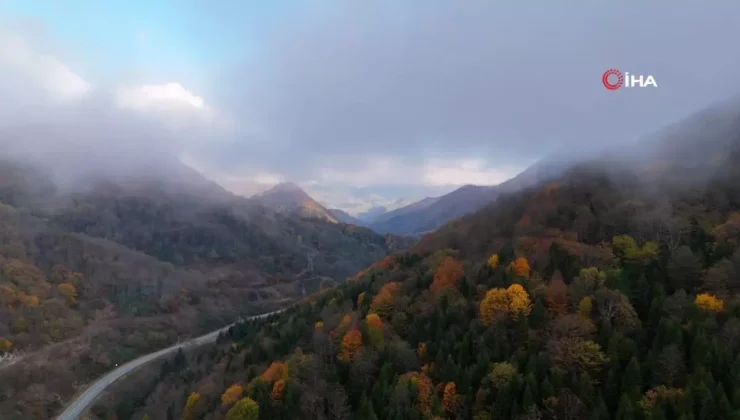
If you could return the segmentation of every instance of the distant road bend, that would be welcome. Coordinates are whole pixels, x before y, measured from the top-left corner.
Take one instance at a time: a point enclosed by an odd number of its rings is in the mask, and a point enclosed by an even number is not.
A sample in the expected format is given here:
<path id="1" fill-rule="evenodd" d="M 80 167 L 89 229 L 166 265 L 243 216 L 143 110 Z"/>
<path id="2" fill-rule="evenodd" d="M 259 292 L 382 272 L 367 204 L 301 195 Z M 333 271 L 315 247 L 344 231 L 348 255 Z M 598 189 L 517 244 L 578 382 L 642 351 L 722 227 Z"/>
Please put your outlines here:
<path id="1" fill-rule="evenodd" d="M 56 420 L 77 420 L 105 389 L 124 376 L 135 369 L 162 356 L 176 351 L 180 348 L 186 348 L 198 346 L 204 344 L 215 342 L 221 332 L 227 331 L 234 323 L 227 326 L 209 333 L 155 352 L 140 357 L 124 364 L 100 378 L 75 400 L 71 402 L 62 414 Z M 258 315 L 247 317 L 246 320 L 262 318 L 285 311 L 286 309 L 279 310 Z"/>

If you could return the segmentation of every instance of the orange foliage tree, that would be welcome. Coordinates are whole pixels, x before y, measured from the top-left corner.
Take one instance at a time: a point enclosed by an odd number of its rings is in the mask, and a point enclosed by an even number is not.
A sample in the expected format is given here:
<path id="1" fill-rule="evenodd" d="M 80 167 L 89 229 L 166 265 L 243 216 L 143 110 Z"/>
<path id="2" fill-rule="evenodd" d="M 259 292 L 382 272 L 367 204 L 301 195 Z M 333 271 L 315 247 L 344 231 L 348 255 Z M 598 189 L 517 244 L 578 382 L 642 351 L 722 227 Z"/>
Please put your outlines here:
<path id="1" fill-rule="evenodd" d="M 482 322 L 486 325 L 492 325 L 499 314 L 506 314 L 513 318 L 530 313 L 532 308 L 531 301 L 527 292 L 520 284 L 514 284 L 505 289 L 499 288 L 495 288 L 488 291 L 479 306 L 480 314 Z"/>
<path id="2" fill-rule="evenodd" d="M 317 330 L 321 330 L 323 328 L 324 324 L 322 321 L 317 321 L 315 324 L 315 329 Z"/>
<path id="3" fill-rule="evenodd" d="M 431 290 L 435 292 L 447 288 L 452 288 L 456 287 L 459 280 L 464 274 L 464 270 L 461 262 L 452 257 L 446 256 L 439 265 L 435 273 L 432 285 L 431 286 Z"/>
<path id="4" fill-rule="evenodd" d="M 259 377 L 266 382 L 274 382 L 281 379 L 288 379 L 288 366 L 285 362 L 277 361 L 271 363 L 264 373 Z"/>
<path id="5" fill-rule="evenodd" d="M 285 380 L 281 379 L 276 382 L 275 383 L 272 389 L 271 394 L 271 398 L 276 401 L 279 401 L 283 399 L 284 390 L 285 386 Z"/>
<path id="6" fill-rule="evenodd" d="M 520 277 L 529 277 L 530 271 L 530 267 L 528 262 L 525 257 L 519 257 L 511 263 L 511 269 L 515 276 Z"/>
<path id="7" fill-rule="evenodd" d="M 349 361 L 361 350 L 362 346 L 362 335 L 358 328 L 353 328 L 344 335 L 341 344 L 341 348 L 339 358 L 340 360 Z"/>
<path id="8" fill-rule="evenodd" d="M 444 386 L 443 399 L 443 406 L 446 412 L 451 413 L 455 412 L 458 405 L 458 396 L 456 390 L 456 384 L 453 382 L 449 382 Z"/>
<path id="9" fill-rule="evenodd" d="M 387 317 L 392 311 L 395 297 L 400 290 L 400 285 L 394 281 L 383 285 L 376 296 L 373 299 L 370 306 L 370 312 L 376 313 L 383 317 Z"/>
<path id="10" fill-rule="evenodd" d="M 553 276 L 545 291 L 545 298 L 549 310 L 555 315 L 562 315 L 567 313 L 567 298 L 568 290 L 561 274 L 559 271 L 555 271 Z"/>
<path id="11" fill-rule="evenodd" d="M 418 342 L 417 353 L 417 354 L 420 360 L 423 360 L 426 355 L 427 347 L 425 343 L 424 342 L 420 342 L 419 344 Z"/>
<path id="12" fill-rule="evenodd" d="M 724 302 L 720 299 L 713 295 L 705 293 L 696 296 L 695 301 L 695 305 L 700 308 L 707 311 L 714 312 L 720 312 L 724 310 Z"/>
<path id="13" fill-rule="evenodd" d="M 230 387 L 222 394 L 221 399 L 223 405 L 231 405 L 237 401 L 241 397 L 243 393 L 243 388 L 240 384 L 235 384 Z"/>
<path id="14" fill-rule="evenodd" d="M 432 382 L 425 374 L 417 372 L 410 372 L 403 375 L 398 379 L 401 381 L 408 381 L 416 387 L 417 391 L 417 403 L 421 411 L 425 413 L 429 410 L 434 390 L 434 387 Z"/>
<path id="15" fill-rule="evenodd" d="M 379 348 L 383 346 L 383 322 L 379 316 L 374 313 L 369 313 L 366 318 L 366 325 L 369 336 L 370 341 L 374 347 Z"/>

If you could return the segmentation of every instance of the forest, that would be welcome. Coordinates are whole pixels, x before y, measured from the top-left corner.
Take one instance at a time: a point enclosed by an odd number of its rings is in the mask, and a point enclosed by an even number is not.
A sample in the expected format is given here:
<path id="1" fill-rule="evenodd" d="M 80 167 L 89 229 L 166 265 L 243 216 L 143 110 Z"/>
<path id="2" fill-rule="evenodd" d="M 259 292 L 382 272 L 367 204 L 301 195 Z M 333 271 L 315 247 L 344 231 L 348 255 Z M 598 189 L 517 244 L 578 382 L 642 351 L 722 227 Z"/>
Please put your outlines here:
<path id="1" fill-rule="evenodd" d="M 97 418 L 253 420 L 262 419 L 466 419 L 481 420 L 504 419 L 685 420 L 740 419 L 740 166 L 740 141 L 736 130 L 715 144 L 702 143 L 702 159 L 683 160 L 696 151 L 696 143 L 680 139 L 672 150 L 627 163 L 609 158 L 590 160 L 530 189 L 502 196 L 484 210 L 451 223 L 424 237 L 417 245 L 377 261 L 340 286 L 314 294 L 293 309 L 271 319 L 241 323 L 219 338 L 218 343 L 165 361 L 155 372 L 94 407 Z"/>
<path id="2" fill-rule="evenodd" d="M 242 316 L 280 308 L 312 292 L 335 284 L 390 251 L 401 249 L 411 242 L 403 237 L 377 235 L 368 229 L 280 215 L 229 194 L 214 184 L 203 187 L 183 187 L 165 179 L 146 179 L 134 186 L 103 181 L 73 192 L 61 191 L 43 170 L 14 162 L 0 160 L 0 419 L 47 419 L 53 416 L 71 396 L 117 364 L 226 325 Z M 315 253 L 313 270 L 307 270 L 307 253 Z"/>

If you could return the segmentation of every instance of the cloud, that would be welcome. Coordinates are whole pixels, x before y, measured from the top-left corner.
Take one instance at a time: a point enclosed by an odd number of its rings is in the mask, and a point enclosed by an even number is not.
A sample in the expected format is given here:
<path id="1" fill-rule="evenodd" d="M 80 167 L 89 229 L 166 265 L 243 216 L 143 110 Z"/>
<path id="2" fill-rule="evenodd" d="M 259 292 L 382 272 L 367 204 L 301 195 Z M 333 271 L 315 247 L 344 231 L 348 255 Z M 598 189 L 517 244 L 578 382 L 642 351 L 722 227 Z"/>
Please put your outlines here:
<path id="1" fill-rule="evenodd" d="M 97 84 L 74 73 L 52 54 L 28 52 L 28 44 L 11 37 L 0 38 L 0 94 L 19 99 L 20 106 L 0 105 L 0 120 L 68 118 L 70 106 L 49 105 L 52 97 L 76 99 L 78 125 L 89 124 L 105 138 L 112 125 L 126 133 L 138 129 L 137 143 L 159 144 L 173 153 L 189 156 L 194 165 L 235 191 L 253 191 L 277 179 L 304 182 L 337 203 L 377 194 L 387 199 L 421 194 L 470 183 L 497 183 L 537 159 L 557 151 L 570 153 L 635 139 L 734 93 L 732 80 L 740 73 L 740 59 L 734 52 L 733 39 L 740 39 L 740 4 L 733 0 L 683 2 L 626 0 L 617 7 L 599 2 L 545 1 L 523 4 L 490 1 L 350 2 L 335 0 L 269 21 L 256 30 L 219 32 L 218 24 L 209 26 L 220 50 L 233 53 L 227 60 L 201 63 L 212 88 L 199 94 L 175 82 L 128 83 L 119 79 L 113 87 Z M 656 77 L 657 89 L 624 89 L 613 92 L 603 88 L 600 77 L 608 67 Z M 204 8 L 197 18 L 217 22 L 226 18 L 224 9 Z M 52 109 L 41 117 L 26 110 Z M 250 47 L 247 54 L 243 51 L 246 39 Z M 124 134 L 112 136 L 123 142 Z"/>
<path id="2" fill-rule="evenodd" d="M 224 125 L 216 125 L 219 116 L 203 99 L 177 83 L 113 86 L 95 85 L 78 74 L 53 53 L 46 51 L 19 34 L 0 31 L 0 95 L 11 100 L 0 102 L 0 142 L 8 154 L 32 158 L 47 164 L 59 164 L 66 159 L 71 166 L 82 164 L 101 170 L 108 168 L 113 170 L 140 163 L 149 159 L 181 154 L 200 141 L 217 139 L 224 134 Z"/>
<path id="3" fill-rule="evenodd" d="M 415 184 L 420 186 L 499 182 L 535 160 L 557 151 L 581 151 L 637 138 L 729 95 L 728 84 L 740 70 L 740 58 L 732 54 L 731 40 L 740 38 L 740 3 L 724 0 L 707 3 L 687 2 L 679 7 L 668 1 L 641 2 L 630 0 L 615 8 L 602 3 L 538 2 L 519 5 L 486 1 L 457 2 L 430 0 L 422 5 L 396 2 L 331 2 L 273 28 L 259 54 L 222 76 L 224 90 L 216 96 L 225 107 L 261 123 L 261 134 L 217 149 L 204 150 L 199 156 L 226 171 L 274 171 L 294 180 L 343 181 L 353 185 Z M 607 91 L 601 83 L 601 74 L 612 66 L 636 74 L 652 74 L 660 84 L 658 89 Z"/>

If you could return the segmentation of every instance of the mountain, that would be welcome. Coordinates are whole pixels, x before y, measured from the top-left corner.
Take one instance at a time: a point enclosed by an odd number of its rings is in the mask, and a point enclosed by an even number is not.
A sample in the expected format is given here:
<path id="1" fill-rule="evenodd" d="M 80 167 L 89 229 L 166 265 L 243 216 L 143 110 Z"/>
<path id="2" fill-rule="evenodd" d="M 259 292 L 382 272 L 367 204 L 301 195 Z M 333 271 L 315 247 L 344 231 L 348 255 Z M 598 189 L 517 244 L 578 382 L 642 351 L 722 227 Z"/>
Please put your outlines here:
<path id="1" fill-rule="evenodd" d="M 263 192 L 255 195 L 251 199 L 267 207 L 284 214 L 294 214 L 306 218 L 317 219 L 327 221 L 333 223 L 338 223 L 338 219 L 327 209 L 312 198 L 303 190 L 292 183 L 281 183 Z"/>
<path id="2" fill-rule="evenodd" d="M 278 308 L 311 293 L 339 283 L 373 261 L 410 245 L 410 240 L 392 235 L 379 235 L 368 229 L 270 209 L 257 201 L 233 195 L 176 160 L 140 160 L 128 170 L 103 171 L 103 165 L 48 165 L 54 162 L 0 161 L 0 378 L 0 418 L 51 419 L 64 400 L 76 392 L 74 384 L 86 382 L 129 359 L 223 325 L 243 315 Z M 25 353 L 17 364 L 5 357 L 10 350 Z M 280 189 L 271 196 L 280 197 Z"/>
<path id="3" fill-rule="evenodd" d="M 153 418 L 193 416 L 229 418 L 246 409 L 262 418 L 356 418 L 360 419 L 453 418 L 493 419 L 736 418 L 740 412 L 739 387 L 740 361 L 740 107 L 728 116 L 705 115 L 681 125 L 671 134 L 623 150 L 572 164 L 541 182 L 501 194 L 487 207 L 447 224 L 424 237 L 418 245 L 378 261 L 356 275 L 352 281 L 310 297 L 300 305 L 270 319 L 245 322 L 234 327 L 214 345 L 202 348 L 138 379 L 101 406 L 101 413 L 125 403 L 127 418 L 147 414 Z"/>
<path id="4" fill-rule="evenodd" d="M 344 211 L 339 209 L 329 209 L 329 211 L 335 219 L 339 222 L 347 224 L 352 224 L 360 226 L 364 226 L 363 222 Z"/>
<path id="5" fill-rule="evenodd" d="M 432 231 L 450 221 L 481 209 L 495 200 L 500 194 L 517 191 L 542 181 L 561 172 L 574 160 L 570 157 L 554 156 L 536 163 L 513 178 L 495 186 L 488 186 L 466 185 L 440 197 L 430 197 L 386 213 L 374 219 L 368 226 L 376 232 L 390 232 L 398 234 L 417 235 Z"/>
<path id="6" fill-rule="evenodd" d="M 358 219 L 366 223 L 371 223 L 375 221 L 379 217 L 388 212 L 387 208 L 384 206 L 375 206 L 365 211 L 358 213 L 357 216 Z"/>

